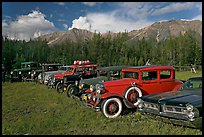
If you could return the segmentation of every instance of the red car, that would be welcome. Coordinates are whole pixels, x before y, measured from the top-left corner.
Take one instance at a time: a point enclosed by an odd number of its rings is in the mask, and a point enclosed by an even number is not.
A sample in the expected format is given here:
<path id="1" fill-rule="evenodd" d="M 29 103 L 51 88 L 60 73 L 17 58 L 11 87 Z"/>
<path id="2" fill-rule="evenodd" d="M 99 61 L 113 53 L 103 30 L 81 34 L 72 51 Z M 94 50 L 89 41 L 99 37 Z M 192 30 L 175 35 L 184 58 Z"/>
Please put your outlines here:
<path id="1" fill-rule="evenodd" d="M 64 76 L 77 74 L 81 74 L 83 78 L 87 78 L 92 77 L 96 75 L 97 74 L 92 72 L 96 70 L 98 66 L 95 64 L 91 64 L 88 59 L 87 61 L 74 61 L 74 64 L 69 66 L 67 70 L 67 71 L 60 73 L 54 74 L 54 82 L 55 88 L 60 92 L 64 90 L 62 90 L 63 84 L 63 82 Z"/>
<path id="2" fill-rule="evenodd" d="M 142 66 L 126 68 L 122 69 L 122 79 L 100 83 L 95 86 L 96 87 L 92 86 L 82 95 L 82 101 L 88 106 L 89 106 L 93 107 L 96 111 L 101 110 L 104 115 L 109 118 L 114 118 L 120 115 L 124 107 L 131 108 L 136 108 L 139 102 L 138 103 L 137 97 L 140 97 L 145 95 L 152 94 L 160 92 L 165 92 L 179 89 L 183 84 L 183 82 L 179 80 L 175 80 L 175 69 L 171 66 L 160 66 L 152 65 L 150 66 Z"/>

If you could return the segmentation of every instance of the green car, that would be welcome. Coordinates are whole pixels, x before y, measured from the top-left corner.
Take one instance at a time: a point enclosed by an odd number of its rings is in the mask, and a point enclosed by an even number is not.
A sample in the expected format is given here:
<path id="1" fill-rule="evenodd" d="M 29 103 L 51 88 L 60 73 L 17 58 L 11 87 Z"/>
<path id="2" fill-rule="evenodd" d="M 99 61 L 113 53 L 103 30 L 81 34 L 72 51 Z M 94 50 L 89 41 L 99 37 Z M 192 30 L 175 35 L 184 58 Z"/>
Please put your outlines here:
<path id="1" fill-rule="evenodd" d="M 32 62 L 22 62 L 21 64 L 21 68 L 19 69 L 14 69 L 13 72 L 12 70 L 10 74 L 11 82 L 15 82 L 19 81 L 17 82 L 25 81 L 29 80 L 31 73 L 32 70 L 35 70 L 39 68 L 39 64 L 36 62 L 30 61 Z"/>

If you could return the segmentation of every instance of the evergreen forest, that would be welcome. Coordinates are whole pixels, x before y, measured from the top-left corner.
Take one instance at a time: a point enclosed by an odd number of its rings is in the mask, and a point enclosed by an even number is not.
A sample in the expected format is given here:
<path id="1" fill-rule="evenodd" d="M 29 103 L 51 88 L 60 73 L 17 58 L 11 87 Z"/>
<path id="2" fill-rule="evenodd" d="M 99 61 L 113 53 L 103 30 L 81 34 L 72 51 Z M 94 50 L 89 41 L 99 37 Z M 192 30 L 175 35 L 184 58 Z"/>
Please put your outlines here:
<path id="1" fill-rule="evenodd" d="M 99 66 L 128 65 L 140 66 L 145 64 L 149 59 L 151 64 L 160 65 L 184 66 L 188 66 L 191 64 L 202 65 L 202 36 L 197 33 L 197 32 L 189 30 L 184 35 L 176 36 L 171 36 L 161 41 L 157 42 L 156 39 L 150 38 L 148 40 L 144 39 L 139 40 L 133 39 L 130 40 L 127 32 L 119 33 L 114 37 L 110 34 L 104 37 L 99 33 L 94 33 L 93 39 L 85 40 L 78 40 L 78 42 L 73 42 L 67 41 L 61 44 L 52 46 L 47 45 L 45 41 L 41 41 L 31 40 L 28 42 L 24 41 L 12 40 L 2 37 L 2 63 L 5 67 L 6 71 L 9 72 L 15 68 L 19 68 L 21 62 L 30 61 L 35 61 L 41 63 L 61 63 L 67 65 L 73 64 L 74 60 L 85 60 L 89 59 L 91 63 L 95 63 Z"/>

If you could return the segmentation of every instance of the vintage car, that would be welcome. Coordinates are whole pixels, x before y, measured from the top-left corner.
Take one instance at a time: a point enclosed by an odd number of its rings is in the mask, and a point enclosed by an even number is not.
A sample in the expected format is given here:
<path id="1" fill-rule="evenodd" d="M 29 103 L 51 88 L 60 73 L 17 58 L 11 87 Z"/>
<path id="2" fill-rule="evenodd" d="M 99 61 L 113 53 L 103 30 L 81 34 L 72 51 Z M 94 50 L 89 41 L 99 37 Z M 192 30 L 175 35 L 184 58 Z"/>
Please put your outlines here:
<path id="1" fill-rule="evenodd" d="M 126 68 L 131 66 L 111 66 L 107 67 L 104 67 L 96 69 L 97 75 L 97 77 L 90 78 L 88 79 L 83 79 L 82 77 L 80 81 L 75 81 L 75 83 L 71 84 L 69 83 L 67 79 L 69 79 L 69 77 L 64 76 L 64 87 L 63 85 L 64 92 L 66 92 L 68 97 L 70 97 L 75 96 L 80 97 L 84 92 L 85 91 L 90 88 L 90 85 L 95 85 L 100 82 L 109 81 L 120 79 L 122 78 L 122 71 L 121 73 L 122 68 Z"/>
<path id="2" fill-rule="evenodd" d="M 30 61 L 32 62 L 22 62 L 21 64 L 21 68 L 19 69 L 15 69 L 9 73 L 12 75 L 10 75 L 11 81 L 12 82 L 17 81 L 21 82 L 19 81 L 28 81 L 30 78 L 31 71 L 34 70 L 39 69 L 39 64 L 36 62 Z"/>
<path id="3" fill-rule="evenodd" d="M 53 87 L 52 82 L 51 80 L 54 75 L 55 74 L 64 72 L 68 70 L 69 68 L 69 66 L 60 66 L 59 65 L 58 70 L 53 71 L 49 71 L 45 72 L 44 80 L 44 84 L 48 85 L 49 88 L 52 88 Z"/>
<path id="4" fill-rule="evenodd" d="M 201 128 L 202 126 L 202 77 L 191 77 L 193 78 L 189 78 L 179 90 L 171 91 L 163 93 L 160 93 L 144 96 L 139 99 L 138 111 L 142 112 L 144 114 L 148 114 L 154 117 L 161 118 L 166 122 L 168 122 L 184 126 L 188 126 L 196 128 Z"/>
<path id="5" fill-rule="evenodd" d="M 47 84 L 48 80 L 49 72 L 53 73 L 51 72 L 56 71 L 60 68 L 58 67 L 64 66 L 62 64 L 56 63 L 44 63 L 46 64 L 42 64 L 42 70 L 40 74 L 38 76 L 37 81 L 42 84 Z"/>
<path id="6" fill-rule="evenodd" d="M 74 61 L 74 64 L 69 66 L 68 70 L 64 72 L 60 73 L 54 74 L 53 82 L 57 91 L 57 92 L 62 93 L 63 91 L 63 87 L 64 77 L 70 77 L 72 75 L 78 75 L 79 77 L 86 78 L 91 78 L 96 76 L 97 75 L 96 70 L 98 66 L 95 64 L 91 64 L 89 60 L 85 61 Z M 68 81 L 68 83 L 72 83 L 75 82 L 75 79 L 71 78 L 71 81 Z"/>
<path id="7" fill-rule="evenodd" d="M 125 68 L 122 69 L 122 79 L 118 80 L 109 81 L 100 83 L 95 86 L 90 86 L 90 89 L 86 90 L 84 94 L 82 94 L 82 101 L 84 105 L 90 106 L 97 111 L 101 110 L 104 115 L 109 118 L 114 118 L 120 115 L 125 108 L 137 108 L 138 102 L 137 98 L 145 95 L 152 94 L 160 92 L 166 92 L 172 90 L 176 90 L 180 88 L 183 84 L 183 82 L 175 79 L 175 69 L 171 66 L 161 66 L 152 65 L 148 66 L 140 66 Z"/>

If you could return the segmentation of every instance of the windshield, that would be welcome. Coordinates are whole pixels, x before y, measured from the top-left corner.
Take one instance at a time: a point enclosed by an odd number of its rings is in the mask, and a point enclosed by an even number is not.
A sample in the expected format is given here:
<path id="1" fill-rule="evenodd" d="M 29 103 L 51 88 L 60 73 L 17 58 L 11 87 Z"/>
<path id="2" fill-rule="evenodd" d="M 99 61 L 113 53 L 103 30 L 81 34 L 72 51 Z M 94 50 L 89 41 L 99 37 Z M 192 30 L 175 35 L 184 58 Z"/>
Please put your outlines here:
<path id="1" fill-rule="evenodd" d="M 187 80 L 184 84 L 180 89 L 180 90 L 191 89 L 202 88 L 202 80 L 196 79 L 189 79 L 191 80 Z"/>
<path id="2" fill-rule="evenodd" d="M 75 69 L 72 67 L 68 67 L 67 66 L 66 71 L 73 71 Z"/>
<path id="3" fill-rule="evenodd" d="M 67 67 L 63 66 L 62 66 L 57 70 L 66 70 Z"/>
<path id="4" fill-rule="evenodd" d="M 21 64 L 21 68 L 28 68 L 35 67 L 33 68 L 37 67 L 37 64 L 33 63 L 32 63 L 28 64 Z"/>

